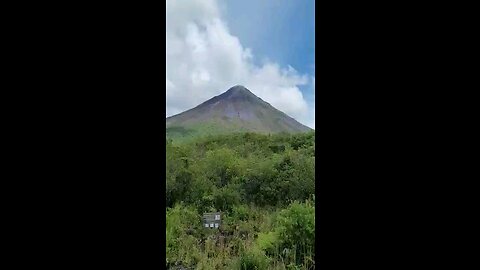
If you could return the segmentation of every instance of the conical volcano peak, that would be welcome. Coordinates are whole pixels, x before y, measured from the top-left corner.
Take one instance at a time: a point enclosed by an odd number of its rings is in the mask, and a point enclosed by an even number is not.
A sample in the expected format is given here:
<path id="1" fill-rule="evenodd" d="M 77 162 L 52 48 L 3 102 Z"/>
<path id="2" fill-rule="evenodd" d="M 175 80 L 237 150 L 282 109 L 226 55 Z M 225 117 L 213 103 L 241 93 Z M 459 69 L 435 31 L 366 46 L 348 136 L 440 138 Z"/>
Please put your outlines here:
<path id="1" fill-rule="evenodd" d="M 247 131 L 252 132 L 266 133 L 287 132 L 302 132 L 312 130 L 303 125 L 255 95 L 243 85 L 235 85 L 223 93 L 210 99 L 191 109 L 176 115 L 167 118 L 167 129 L 176 134 L 186 134 L 189 132 L 197 134 L 214 134 L 218 133 Z"/>
<path id="2" fill-rule="evenodd" d="M 230 88 L 230 89 L 225 92 L 227 93 L 234 94 L 253 94 L 247 88 L 242 85 L 236 85 Z"/>
<path id="3" fill-rule="evenodd" d="M 249 91 L 245 86 L 241 85 L 236 85 L 227 90 L 227 92 L 233 92 L 246 91 L 250 92 Z"/>
<path id="4" fill-rule="evenodd" d="M 241 85 L 237 85 L 235 86 L 234 86 L 229 89 L 223 94 L 221 96 L 228 99 L 239 99 L 237 98 L 244 99 L 248 99 L 253 100 L 258 99 L 258 97 L 245 87 Z"/>

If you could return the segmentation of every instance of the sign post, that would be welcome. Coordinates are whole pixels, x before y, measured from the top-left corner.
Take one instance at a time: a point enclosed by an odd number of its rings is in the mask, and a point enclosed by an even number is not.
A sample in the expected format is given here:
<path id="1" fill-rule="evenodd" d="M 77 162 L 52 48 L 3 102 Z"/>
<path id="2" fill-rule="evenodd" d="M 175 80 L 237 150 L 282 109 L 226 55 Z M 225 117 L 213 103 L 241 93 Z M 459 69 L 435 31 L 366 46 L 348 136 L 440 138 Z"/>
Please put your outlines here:
<path id="1" fill-rule="evenodd" d="M 221 213 L 219 212 L 214 212 L 210 213 L 204 213 L 203 216 L 203 226 L 206 228 L 217 229 L 220 227 L 221 223 Z"/>

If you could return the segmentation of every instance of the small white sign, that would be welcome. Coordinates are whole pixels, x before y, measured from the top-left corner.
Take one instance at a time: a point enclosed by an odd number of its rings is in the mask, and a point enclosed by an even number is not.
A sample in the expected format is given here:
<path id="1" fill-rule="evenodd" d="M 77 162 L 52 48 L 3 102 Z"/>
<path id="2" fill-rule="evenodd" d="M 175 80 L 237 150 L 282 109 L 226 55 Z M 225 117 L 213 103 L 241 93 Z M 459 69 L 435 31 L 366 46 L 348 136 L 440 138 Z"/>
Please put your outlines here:
<path id="1" fill-rule="evenodd" d="M 210 228 L 213 228 L 214 227 L 214 223 L 210 223 Z"/>

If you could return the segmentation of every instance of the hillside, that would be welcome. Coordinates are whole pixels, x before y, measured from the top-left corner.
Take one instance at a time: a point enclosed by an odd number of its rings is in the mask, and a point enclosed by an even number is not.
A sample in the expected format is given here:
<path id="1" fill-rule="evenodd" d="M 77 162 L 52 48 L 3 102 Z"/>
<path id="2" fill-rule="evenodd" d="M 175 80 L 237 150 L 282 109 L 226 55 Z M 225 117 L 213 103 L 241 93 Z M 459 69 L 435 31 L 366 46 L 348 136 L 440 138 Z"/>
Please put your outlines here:
<path id="1" fill-rule="evenodd" d="M 312 129 L 300 123 L 291 117 L 275 108 L 255 95 L 243 86 L 237 85 L 218 96 L 216 96 L 191 109 L 166 119 L 167 137 L 171 138 L 182 139 L 191 138 L 206 135 L 214 135 L 241 132 L 246 132 L 265 133 L 263 134 L 285 132 L 289 133 L 306 132 Z"/>

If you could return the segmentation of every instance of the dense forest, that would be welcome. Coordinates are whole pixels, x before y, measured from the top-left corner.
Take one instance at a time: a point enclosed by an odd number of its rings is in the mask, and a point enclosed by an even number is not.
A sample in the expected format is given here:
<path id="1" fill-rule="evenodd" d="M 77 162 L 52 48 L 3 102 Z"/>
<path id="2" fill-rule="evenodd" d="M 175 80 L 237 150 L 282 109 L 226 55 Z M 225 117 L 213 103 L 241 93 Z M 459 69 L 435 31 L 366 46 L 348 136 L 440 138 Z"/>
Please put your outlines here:
<path id="1" fill-rule="evenodd" d="M 315 132 L 265 135 L 253 133 L 243 133 L 202 137 L 188 142 L 167 141 L 166 210 L 166 264 L 168 269 L 315 269 Z M 222 223 L 219 229 L 204 228 L 202 222 L 203 212 L 222 212 Z"/>

